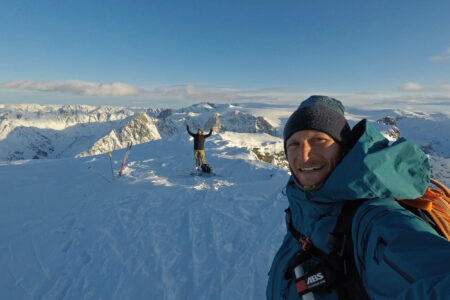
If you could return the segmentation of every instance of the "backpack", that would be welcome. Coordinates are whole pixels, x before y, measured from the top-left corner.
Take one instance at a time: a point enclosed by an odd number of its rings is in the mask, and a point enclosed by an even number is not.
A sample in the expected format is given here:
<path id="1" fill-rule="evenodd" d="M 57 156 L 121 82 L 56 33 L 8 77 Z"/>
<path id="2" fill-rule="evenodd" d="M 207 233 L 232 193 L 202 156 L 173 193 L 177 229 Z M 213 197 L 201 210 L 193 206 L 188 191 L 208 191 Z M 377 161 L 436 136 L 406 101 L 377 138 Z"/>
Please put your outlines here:
<path id="1" fill-rule="evenodd" d="M 206 173 L 210 173 L 211 171 L 211 169 L 209 165 L 207 164 L 202 164 L 201 167 L 202 172 Z"/>
<path id="2" fill-rule="evenodd" d="M 423 219 L 441 235 L 450 240 L 450 191 L 446 186 L 435 179 L 430 178 L 430 183 L 437 187 L 428 187 L 425 193 L 422 197 L 415 199 L 396 199 L 402 206 Z"/>
<path id="3" fill-rule="evenodd" d="M 354 256 L 352 236 L 352 223 L 354 215 L 360 206 L 366 199 L 350 201 L 344 205 L 336 223 L 334 230 L 328 237 L 333 246 L 329 254 L 314 246 L 310 240 L 295 229 L 292 224 L 292 220 L 289 207 L 286 211 L 288 219 L 288 229 L 303 249 L 293 258 L 284 272 L 285 279 L 295 278 L 296 286 L 299 296 L 312 292 L 326 292 L 335 289 L 341 299 L 370 299 L 366 292 L 356 267 Z M 416 199 L 394 199 L 403 207 L 421 218 L 441 235 L 450 241 L 450 190 L 437 180 L 431 178 L 430 183 L 437 187 L 428 187 L 424 195 Z M 309 259 L 313 254 L 322 262 L 313 267 L 305 274 L 297 275 L 296 268 L 305 261 Z"/>

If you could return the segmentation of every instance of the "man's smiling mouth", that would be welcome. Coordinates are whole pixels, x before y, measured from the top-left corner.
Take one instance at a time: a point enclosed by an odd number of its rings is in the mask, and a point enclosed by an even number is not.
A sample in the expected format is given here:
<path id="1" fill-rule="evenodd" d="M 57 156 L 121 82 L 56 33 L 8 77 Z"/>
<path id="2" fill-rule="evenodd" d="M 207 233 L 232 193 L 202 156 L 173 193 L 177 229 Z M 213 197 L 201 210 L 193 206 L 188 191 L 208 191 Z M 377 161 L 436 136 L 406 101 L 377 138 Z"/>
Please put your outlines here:
<path id="1" fill-rule="evenodd" d="M 314 171 L 322 169 L 323 166 L 311 166 L 313 167 L 309 167 L 299 168 L 299 171 L 302 172 Z"/>

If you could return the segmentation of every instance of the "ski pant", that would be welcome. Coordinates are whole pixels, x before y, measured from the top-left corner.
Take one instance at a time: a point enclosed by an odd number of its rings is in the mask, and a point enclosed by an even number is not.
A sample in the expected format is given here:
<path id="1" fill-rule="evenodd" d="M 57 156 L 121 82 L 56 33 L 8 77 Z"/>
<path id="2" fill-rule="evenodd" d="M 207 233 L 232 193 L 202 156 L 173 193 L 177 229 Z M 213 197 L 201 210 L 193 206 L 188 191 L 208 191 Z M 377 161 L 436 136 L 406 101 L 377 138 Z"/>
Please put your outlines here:
<path id="1" fill-rule="evenodd" d="M 198 169 L 200 161 L 201 159 L 202 164 L 205 164 L 206 162 L 204 151 L 205 150 L 194 150 L 194 155 L 196 162 L 196 166 Z"/>

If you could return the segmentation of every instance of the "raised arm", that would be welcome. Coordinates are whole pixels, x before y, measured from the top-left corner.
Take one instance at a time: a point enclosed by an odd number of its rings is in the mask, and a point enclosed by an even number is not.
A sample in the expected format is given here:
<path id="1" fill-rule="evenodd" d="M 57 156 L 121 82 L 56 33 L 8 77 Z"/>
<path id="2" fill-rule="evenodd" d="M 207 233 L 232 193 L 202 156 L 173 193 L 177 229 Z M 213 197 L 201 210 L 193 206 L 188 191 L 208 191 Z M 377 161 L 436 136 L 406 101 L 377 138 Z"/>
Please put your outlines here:
<path id="1" fill-rule="evenodd" d="M 206 138 L 212 135 L 213 130 L 213 126 L 210 127 L 210 132 L 204 136 Z"/>
<path id="2" fill-rule="evenodd" d="M 186 128 L 189 135 L 194 136 L 194 134 L 190 131 L 189 126 L 190 125 L 186 124 Z"/>

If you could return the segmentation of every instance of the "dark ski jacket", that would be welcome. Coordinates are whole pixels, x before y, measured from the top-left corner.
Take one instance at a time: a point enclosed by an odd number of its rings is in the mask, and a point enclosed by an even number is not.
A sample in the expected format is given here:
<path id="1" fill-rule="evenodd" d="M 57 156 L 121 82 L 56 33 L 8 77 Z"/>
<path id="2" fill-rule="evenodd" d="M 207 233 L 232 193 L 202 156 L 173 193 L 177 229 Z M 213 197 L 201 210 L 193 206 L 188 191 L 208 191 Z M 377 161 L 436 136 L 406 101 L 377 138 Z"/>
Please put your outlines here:
<path id="1" fill-rule="evenodd" d="M 415 145 L 402 138 L 390 145 L 388 140 L 383 137 L 366 119 L 354 127 L 359 129 L 359 138 L 355 145 L 332 172 L 321 188 L 315 191 L 303 191 L 291 177 L 286 185 L 286 192 L 292 217 L 292 224 L 296 230 L 309 237 L 314 245 L 329 254 L 331 247 L 327 242 L 327 236 L 333 230 L 344 203 L 360 199 L 368 199 L 358 209 L 353 219 L 352 236 L 356 266 L 366 291 L 371 299 L 382 300 L 399 299 L 397 300 L 450 299 L 450 242 L 436 233 L 432 228 L 421 219 L 400 206 L 393 198 L 414 199 L 423 195 L 429 183 L 430 168 L 427 156 Z M 266 294 L 267 299 L 300 299 L 296 291 L 295 279 L 285 279 L 284 272 L 292 258 L 301 248 L 288 230 L 283 242 L 275 256 L 270 270 Z M 323 294 L 314 293 L 315 300 L 338 300 L 336 291 Z M 301 265 L 306 272 L 318 258 L 314 257 Z"/>
<path id="2" fill-rule="evenodd" d="M 188 126 L 186 126 L 187 131 L 194 139 L 194 150 L 204 150 L 204 146 L 205 140 L 207 137 L 211 136 L 212 132 L 212 128 L 209 133 L 205 135 L 201 134 L 197 134 L 193 133 L 190 131 Z"/>

